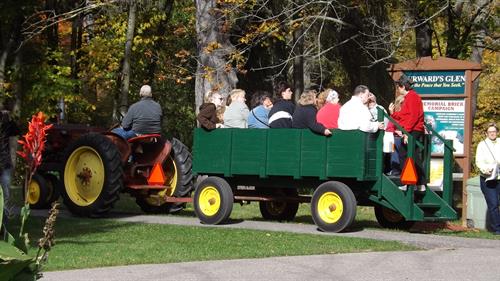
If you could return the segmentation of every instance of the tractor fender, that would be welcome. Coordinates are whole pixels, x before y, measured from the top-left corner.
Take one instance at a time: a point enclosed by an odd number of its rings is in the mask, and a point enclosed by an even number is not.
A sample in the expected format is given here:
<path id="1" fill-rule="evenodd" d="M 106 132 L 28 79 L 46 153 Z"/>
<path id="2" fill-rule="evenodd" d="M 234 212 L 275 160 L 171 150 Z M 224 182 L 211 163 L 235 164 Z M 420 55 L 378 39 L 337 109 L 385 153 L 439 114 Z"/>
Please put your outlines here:
<path id="1" fill-rule="evenodd" d="M 131 153 L 131 148 L 128 142 L 120 136 L 112 132 L 103 132 L 102 134 L 112 141 L 110 142 L 112 142 L 116 147 L 120 153 L 122 163 L 126 163 Z"/>

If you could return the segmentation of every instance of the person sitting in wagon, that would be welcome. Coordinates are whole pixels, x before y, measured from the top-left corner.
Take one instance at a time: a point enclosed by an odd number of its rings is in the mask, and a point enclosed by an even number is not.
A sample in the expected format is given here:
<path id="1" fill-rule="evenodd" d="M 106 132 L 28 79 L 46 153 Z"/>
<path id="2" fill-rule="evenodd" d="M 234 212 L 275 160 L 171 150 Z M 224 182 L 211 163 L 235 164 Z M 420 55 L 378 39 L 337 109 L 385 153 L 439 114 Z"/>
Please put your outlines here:
<path id="1" fill-rule="evenodd" d="M 258 128 L 265 129 L 269 128 L 269 120 L 268 116 L 271 109 L 273 105 L 270 94 L 265 91 L 256 91 L 252 99 L 252 105 L 253 109 L 250 112 L 248 118 L 248 128 Z"/>
<path id="2" fill-rule="evenodd" d="M 292 120 L 292 127 L 295 128 L 303 129 L 307 128 L 316 133 L 328 136 L 332 134 L 330 130 L 326 128 L 321 124 L 316 121 L 316 117 L 317 111 L 316 106 L 316 91 L 310 89 L 309 91 L 302 93 L 298 102 L 298 104 L 294 112 Z"/>
<path id="3" fill-rule="evenodd" d="M 341 107 L 339 115 L 338 123 L 339 129 L 344 130 L 359 130 L 372 133 L 384 128 L 384 123 L 382 122 L 372 121 L 372 115 L 369 110 L 367 106 L 369 100 L 369 96 L 370 92 L 368 87 L 364 85 L 358 85 L 355 89 L 352 96 L 350 100 Z"/>
<path id="4" fill-rule="evenodd" d="M 131 105 L 121 123 L 121 127 L 111 130 L 125 139 L 129 139 L 144 134 L 160 134 L 161 130 L 162 110 L 160 104 L 153 100 L 151 88 L 149 85 L 143 85 L 141 88 L 139 93 L 141 100 Z"/>
<path id="5" fill-rule="evenodd" d="M 207 130 L 211 130 L 223 127 L 221 120 L 217 116 L 217 109 L 221 107 L 224 99 L 218 92 L 214 91 L 208 91 L 204 97 L 204 102 L 199 108 L 199 112 L 197 116 L 197 120 L 202 128 Z"/>
<path id="6" fill-rule="evenodd" d="M 341 106 L 339 103 L 339 98 L 338 94 L 335 90 L 331 89 L 327 89 L 321 93 L 320 96 L 325 96 L 325 102 L 323 106 L 319 110 L 316 116 L 316 120 L 325 127 L 330 129 L 334 129 L 338 128 L 338 118 Z"/>
<path id="7" fill-rule="evenodd" d="M 292 101 L 291 102 L 293 93 L 290 86 L 287 82 L 282 81 L 277 84 L 275 91 L 276 97 L 272 108 L 269 114 L 269 128 L 292 128 L 292 116 L 296 107 Z"/>
<path id="8" fill-rule="evenodd" d="M 224 113 L 224 128 L 248 128 L 247 121 L 249 113 L 249 110 L 245 102 L 246 100 L 245 96 L 246 94 L 244 90 L 239 89 L 235 89 L 230 92 L 230 97 L 228 101 L 228 105 Z"/>

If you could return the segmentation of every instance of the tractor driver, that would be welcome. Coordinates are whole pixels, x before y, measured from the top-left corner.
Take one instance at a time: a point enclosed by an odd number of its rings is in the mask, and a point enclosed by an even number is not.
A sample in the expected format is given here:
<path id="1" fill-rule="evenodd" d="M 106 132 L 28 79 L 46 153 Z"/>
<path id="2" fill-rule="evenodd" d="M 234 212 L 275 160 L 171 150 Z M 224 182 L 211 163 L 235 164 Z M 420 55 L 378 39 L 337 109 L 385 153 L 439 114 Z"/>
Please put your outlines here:
<path id="1" fill-rule="evenodd" d="M 143 85 L 140 90 L 140 94 L 141 100 L 131 105 L 123 120 L 122 121 L 121 126 L 112 130 L 115 133 L 126 139 L 130 139 L 139 135 L 148 134 L 161 134 L 161 128 L 162 110 L 160 105 L 152 99 L 152 93 L 150 85 Z"/>

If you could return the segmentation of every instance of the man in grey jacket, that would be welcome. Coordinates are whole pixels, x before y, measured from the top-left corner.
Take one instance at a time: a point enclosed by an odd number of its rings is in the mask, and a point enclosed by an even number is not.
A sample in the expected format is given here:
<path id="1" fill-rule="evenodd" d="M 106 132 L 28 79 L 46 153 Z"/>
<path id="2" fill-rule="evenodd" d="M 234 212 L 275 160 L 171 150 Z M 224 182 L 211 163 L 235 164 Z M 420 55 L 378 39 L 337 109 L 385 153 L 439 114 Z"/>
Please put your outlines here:
<path id="1" fill-rule="evenodd" d="M 121 124 L 121 127 L 113 129 L 112 131 L 126 139 L 132 138 L 139 135 L 148 134 L 157 134 L 161 133 L 161 128 L 162 110 L 160 105 L 152 99 L 152 93 L 150 85 L 143 85 L 140 90 L 141 100 L 131 105 Z"/>

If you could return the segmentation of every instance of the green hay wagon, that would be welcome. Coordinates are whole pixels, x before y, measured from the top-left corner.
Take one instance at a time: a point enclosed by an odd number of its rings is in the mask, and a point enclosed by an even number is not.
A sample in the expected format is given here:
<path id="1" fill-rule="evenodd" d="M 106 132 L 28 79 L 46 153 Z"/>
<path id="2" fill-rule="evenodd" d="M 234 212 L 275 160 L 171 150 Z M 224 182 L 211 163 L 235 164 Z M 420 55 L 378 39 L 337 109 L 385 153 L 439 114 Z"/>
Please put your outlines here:
<path id="1" fill-rule="evenodd" d="M 446 144 L 443 192 L 437 193 L 427 188 L 425 192 L 414 192 L 412 187 L 404 191 L 399 189 L 399 178 L 390 178 L 383 173 L 383 132 L 367 133 L 355 130 L 351 131 L 334 130 L 331 137 L 317 135 L 305 129 L 221 129 L 210 131 L 196 128 L 194 136 L 193 157 L 193 174 L 207 176 L 197 184 L 193 200 L 196 214 L 203 224 L 218 224 L 224 222 L 231 214 L 233 203 L 259 201 L 261 214 L 265 219 L 278 220 L 292 220 L 295 216 L 300 202 L 310 202 L 312 217 L 318 228 L 324 231 L 339 232 L 349 227 L 355 218 L 357 205 L 374 206 L 377 219 L 382 226 L 390 228 L 409 228 L 415 221 L 432 221 L 453 220 L 457 218 L 457 214 L 451 206 L 452 194 L 452 177 L 451 164 L 453 160 L 451 141 L 443 140 Z M 424 170 L 429 171 L 430 155 L 430 134 L 422 144 L 409 137 L 409 158 L 411 158 L 417 145 L 423 148 L 424 162 Z M 306 195 L 301 195 L 298 191 L 305 191 Z"/>

